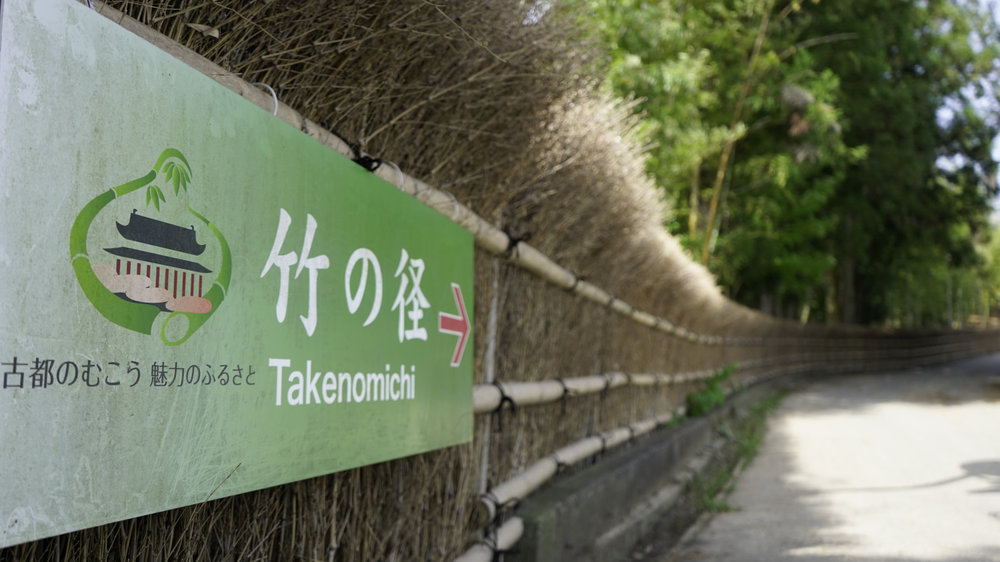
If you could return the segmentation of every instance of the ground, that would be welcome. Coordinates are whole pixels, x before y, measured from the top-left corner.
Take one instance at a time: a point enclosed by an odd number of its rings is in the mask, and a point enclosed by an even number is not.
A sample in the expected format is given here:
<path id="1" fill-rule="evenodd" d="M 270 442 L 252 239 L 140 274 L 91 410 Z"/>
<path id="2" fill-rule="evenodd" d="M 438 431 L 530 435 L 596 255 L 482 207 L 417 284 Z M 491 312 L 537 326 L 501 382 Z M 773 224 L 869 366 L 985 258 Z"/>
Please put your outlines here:
<path id="1" fill-rule="evenodd" d="M 1000 357 L 996 355 L 933 369 L 842 377 L 815 381 L 788 395 L 769 420 L 761 453 L 739 477 L 727 502 L 735 509 L 706 518 L 668 555 L 657 558 L 665 562 L 714 561 L 915 561 L 942 562 L 1000 560 Z"/>

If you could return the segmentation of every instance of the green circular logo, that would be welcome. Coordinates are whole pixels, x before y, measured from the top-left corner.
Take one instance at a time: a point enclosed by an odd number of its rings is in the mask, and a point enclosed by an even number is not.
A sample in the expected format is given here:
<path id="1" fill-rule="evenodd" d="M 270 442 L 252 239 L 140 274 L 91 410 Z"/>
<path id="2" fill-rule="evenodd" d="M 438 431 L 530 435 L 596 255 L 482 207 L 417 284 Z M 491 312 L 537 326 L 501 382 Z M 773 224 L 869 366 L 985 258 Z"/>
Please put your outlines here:
<path id="1" fill-rule="evenodd" d="M 182 344 L 210 318 L 225 298 L 231 276 L 231 252 L 225 237 L 210 220 L 189 205 L 188 197 L 193 175 L 188 161 L 178 149 L 168 148 L 162 152 L 149 173 L 98 195 L 83 208 L 74 221 L 70 234 L 70 252 L 72 267 L 84 293 L 99 312 L 114 323 L 134 331 L 152 335 L 157 326 L 161 341 L 168 346 Z"/>

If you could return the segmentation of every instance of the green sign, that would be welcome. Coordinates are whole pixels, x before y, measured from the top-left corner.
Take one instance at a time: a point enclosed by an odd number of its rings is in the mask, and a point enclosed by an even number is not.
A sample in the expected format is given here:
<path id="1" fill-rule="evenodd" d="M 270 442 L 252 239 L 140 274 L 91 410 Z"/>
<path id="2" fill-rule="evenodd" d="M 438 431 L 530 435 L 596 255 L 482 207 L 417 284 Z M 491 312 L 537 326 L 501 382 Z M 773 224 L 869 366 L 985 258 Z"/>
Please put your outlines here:
<path id="1" fill-rule="evenodd" d="M 4 0 L 0 23 L 0 351 L 0 546 L 467 442 L 472 432 L 472 235 L 377 177 L 83 6 L 68 0 Z"/>

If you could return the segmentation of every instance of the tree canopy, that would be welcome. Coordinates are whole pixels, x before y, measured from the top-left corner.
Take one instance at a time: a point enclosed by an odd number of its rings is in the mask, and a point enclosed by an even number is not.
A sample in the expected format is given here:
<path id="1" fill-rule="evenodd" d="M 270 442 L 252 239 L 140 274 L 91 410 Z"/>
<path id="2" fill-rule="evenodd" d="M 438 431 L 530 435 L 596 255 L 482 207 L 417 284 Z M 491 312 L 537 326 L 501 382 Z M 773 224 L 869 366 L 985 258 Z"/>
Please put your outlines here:
<path id="1" fill-rule="evenodd" d="M 585 11 L 582 20 L 606 51 L 605 86 L 631 101 L 643 118 L 650 145 L 647 167 L 673 206 L 665 223 L 696 258 L 707 265 L 731 298 L 774 314 L 816 320 L 871 323 L 927 324 L 945 321 L 946 307 L 929 297 L 954 277 L 988 277 L 982 247 L 988 241 L 990 202 L 997 194 L 996 169 L 990 146 L 1000 129 L 988 103 L 998 82 L 1000 55 L 998 27 L 985 4 L 959 0 L 788 0 L 707 0 L 701 1 L 571 0 Z"/>

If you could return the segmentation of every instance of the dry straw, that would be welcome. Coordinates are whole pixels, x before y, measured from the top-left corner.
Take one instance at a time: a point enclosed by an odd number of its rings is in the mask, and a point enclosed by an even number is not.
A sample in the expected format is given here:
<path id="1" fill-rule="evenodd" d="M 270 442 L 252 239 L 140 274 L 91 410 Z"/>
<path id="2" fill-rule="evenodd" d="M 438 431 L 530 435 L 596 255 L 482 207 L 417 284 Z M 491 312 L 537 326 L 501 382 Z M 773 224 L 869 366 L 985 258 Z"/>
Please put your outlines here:
<path id="1" fill-rule="evenodd" d="M 488 560 L 494 548 L 508 548 L 521 533 L 518 518 L 482 532 L 479 490 L 517 481 L 531 468 L 587 459 L 596 440 L 625 440 L 638 430 L 648 431 L 682 403 L 686 393 L 700 387 L 697 379 L 733 361 L 742 365 L 735 384 L 793 370 L 898 364 L 922 349 L 920 360 L 933 361 L 982 351 L 997 344 L 978 333 L 910 338 L 849 328 L 811 328 L 767 318 L 724 299 L 706 270 L 690 261 L 661 227 L 668 209 L 644 173 L 640 139 L 635 138 L 628 109 L 603 98 L 596 88 L 602 62 L 560 3 L 538 18 L 539 3 L 518 0 L 321 2 L 206 0 L 118 0 L 96 7 L 126 26 L 134 25 L 114 10 L 169 38 L 166 49 L 271 111 L 272 94 L 250 84 L 268 84 L 281 102 L 276 115 L 335 147 L 363 152 L 395 163 L 378 171 L 389 181 L 410 177 L 408 191 L 437 186 L 416 195 L 477 234 L 474 366 L 477 386 L 483 405 L 497 402 L 493 389 L 508 388 L 523 404 L 476 416 L 474 443 L 19 545 L 0 552 L 2 560 L 330 560 L 450 560 L 464 554 Z M 543 263 L 559 264 L 558 281 L 546 281 L 535 274 Z M 550 401 L 558 378 L 571 390 Z M 615 382 L 590 393 L 595 378 Z M 475 213 L 459 218 L 454 211 L 459 204 Z"/>

